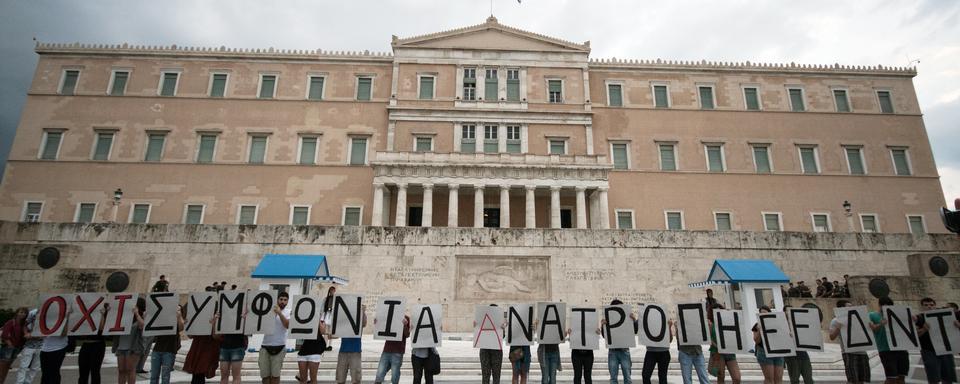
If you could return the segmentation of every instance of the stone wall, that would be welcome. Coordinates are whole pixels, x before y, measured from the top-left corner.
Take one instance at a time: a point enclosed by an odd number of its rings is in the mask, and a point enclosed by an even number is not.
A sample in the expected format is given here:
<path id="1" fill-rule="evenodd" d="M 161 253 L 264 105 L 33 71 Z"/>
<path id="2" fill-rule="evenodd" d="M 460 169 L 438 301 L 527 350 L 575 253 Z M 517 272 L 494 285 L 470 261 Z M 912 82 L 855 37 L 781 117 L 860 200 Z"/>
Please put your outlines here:
<path id="1" fill-rule="evenodd" d="M 281 226 L 71 224 L 0 222 L 0 304 L 0 308 L 35 304 L 40 292 L 79 286 L 60 282 L 71 277 L 70 270 L 96 270 L 101 278 L 116 270 L 131 273 L 132 289 L 143 290 L 162 273 L 169 278 L 173 290 L 184 292 L 201 290 L 213 281 L 226 281 L 244 288 L 256 288 L 258 282 L 248 276 L 265 253 L 326 254 L 332 274 L 350 279 L 349 285 L 339 291 L 360 293 L 371 299 L 387 295 L 402 295 L 413 301 L 443 304 L 446 330 L 457 333 L 470 329 L 474 304 L 561 300 L 574 305 L 599 306 L 616 297 L 629 303 L 652 302 L 667 304 L 701 299 L 704 292 L 686 287 L 688 283 L 705 279 L 714 259 L 760 258 L 773 260 L 794 280 L 812 281 L 821 275 L 839 279 L 845 272 L 854 275 L 908 276 L 908 254 L 958 254 L 960 238 L 946 235 L 858 234 L 769 232 L 732 232 L 437 228 Z M 60 250 L 59 262 L 48 270 L 37 265 L 37 253 L 47 246 Z M 954 290 L 944 301 L 960 301 L 960 291 Z"/>

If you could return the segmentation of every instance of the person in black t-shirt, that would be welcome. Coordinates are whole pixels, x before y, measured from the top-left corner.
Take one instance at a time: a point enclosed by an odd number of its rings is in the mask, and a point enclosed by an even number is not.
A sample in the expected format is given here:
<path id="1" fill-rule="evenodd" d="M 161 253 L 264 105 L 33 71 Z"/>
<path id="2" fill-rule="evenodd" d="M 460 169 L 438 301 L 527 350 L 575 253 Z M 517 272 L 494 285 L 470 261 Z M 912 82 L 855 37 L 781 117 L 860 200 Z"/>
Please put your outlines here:
<path id="1" fill-rule="evenodd" d="M 318 333 L 316 338 L 312 339 L 304 340 L 298 353 L 298 364 L 299 374 L 297 377 L 299 382 L 303 384 L 309 383 L 316 384 L 319 365 L 321 356 L 326 349 L 327 345 L 325 338 L 326 328 L 324 320 L 318 323 Z"/>
<path id="2" fill-rule="evenodd" d="M 916 325 L 919 336 L 921 348 L 921 356 L 927 377 L 928 383 L 955 383 L 957 380 L 956 369 L 953 356 L 949 354 L 938 356 L 935 351 L 929 333 L 929 329 L 930 325 L 925 321 L 925 316 L 921 313 L 917 318 Z M 922 311 L 925 312 L 938 309 L 935 302 L 932 298 L 926 297 L 921 300 Z"/>

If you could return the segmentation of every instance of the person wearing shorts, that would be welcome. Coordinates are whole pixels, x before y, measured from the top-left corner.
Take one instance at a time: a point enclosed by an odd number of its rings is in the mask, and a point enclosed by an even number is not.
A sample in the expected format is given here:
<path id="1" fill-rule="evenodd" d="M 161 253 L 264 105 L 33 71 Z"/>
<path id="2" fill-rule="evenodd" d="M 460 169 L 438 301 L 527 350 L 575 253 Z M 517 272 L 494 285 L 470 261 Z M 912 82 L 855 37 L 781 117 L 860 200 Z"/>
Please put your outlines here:
<path id="1" fill-rule="evenodd" d="M 277 304 L 274 306 L 273 311 L 276 317 L 274 323 L 274 329 L 272 333 L 264 336 L 259 353 L 258 360 L 259 369 L 263 384 L 279 384 L 281 372 L 286 350 L 286 345 L 287 331 L 289 327 L 290 308 L 286 307 L 290 296 L 286 291 L 280 291 L 277 297 Z"/>
<path id="2" fill-rule="evenodd" d="M 242 334 L 216 335 L 221 341 L 219 356 L 221 376 L 221 384 L 229 384 L 231 375 L 233 384 L 241 384 L 241 371 L 247 340 L 246 336 Z"/>
<path id="3" fill-rule="evenodd" d="M 841 347 L 847 381 L 850 383 L 865 383 L 870 381 L 870 368 L 868 356 L 866 352 L 848 353 L 845 350 L 845 343 L 841 340 Z M 830 340 L 834 340 L 840 337 L 842 326 L 841 320 L 835 317 L 831 322 L 829 328 L 829 334 Z M 839 308 L 853 306 L 848 300 L 838 300 L 836 307 Z"/>
<path id="4" fill-rule="evenodd" d="M 888 342 L 886 333 L 884 329 L 888 319 L 884 319 L 881 312 L 870 312 L 870 327 L 873 331 L 882 366 L 883 366 L 885 377 L 885 383 L 903 383 L 909 371 L 909 356 L 907 351 L 891 351 Z M 890 306 L 894 305 L 893 300 L 888 297 L 883 297 L 878 300 L 879 308 L 882 310 L 884 306 Z"/>
<path id="5" fill-rule="evenodd" d="M 318 333 L 315 339 L 304 340 L 301 346 L 297 356 L 299 374 L 297 377 L 300 383 L 317 384 L 317 375 L 321 358 L 327 346 L 325 338 L 326 329 L 325 323 L 322 319 L 318 324 Z"/>
<path id="6" fill-rule="evenodd" d="M 918 332 L 921 349 L 921 359 L 925 369 L 928 383 L 957 383 L 956 369 L 953 355 L 948 354 L 944 355 L 937 355 L 932 343 L 929 333 L 929 324 L 926 323 L 925 318 L 922 314 L 917 317 L 916 327 Z M 938 309 L 935 302 L 932 298 L 926 297 L 921 300 L 921 307 L 924 312 Z"/>
<path id="7" fill-rule="evenodd" d="M 775 383 L 781 383 L 783 378 L 783 374 L 785 366 L 785 362 L 783 357 L 767 357 L 763 345 L 759 324 L 755 324 L 752 329 L 754 335 L 755 349 L 755 355 L 760 366 L 764 378 L 764 382 Z M 759 313 L 771 313 L 770 307 L 764 305 L 759 308 Z"/>

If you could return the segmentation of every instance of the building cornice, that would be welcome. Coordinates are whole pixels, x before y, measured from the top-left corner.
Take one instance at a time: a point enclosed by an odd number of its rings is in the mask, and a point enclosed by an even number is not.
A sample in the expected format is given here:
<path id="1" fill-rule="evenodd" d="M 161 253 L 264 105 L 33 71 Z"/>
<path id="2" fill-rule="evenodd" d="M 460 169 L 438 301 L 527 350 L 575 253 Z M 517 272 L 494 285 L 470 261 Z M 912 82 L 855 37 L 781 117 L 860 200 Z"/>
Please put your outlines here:
<path id="1" fill-rule="evenodd" d="M 393 61 L 393 54 L 388 52 L 352 51 L 298 50 L 293 49 L 257 48 L 199 47 L 185 47 L 174 45 L 165 46 L 118 44 L 55 43 L 44 43 L 38 42 L 34 50 L 39 54 L 109 55 L 164 57 L 222 58 L 227 59 L 261 59 L 284 60 L 322 60 L 345 61 L 368 61 L 389 63 Z"/>
<path id="2" fill-rule="evenodd" d="M 652 59 L 591 58 L 588 63 L 590 70 L 635 70 L 668 71 L 672 70 L 718 72 L 726 71 L 735 72 L 763 72 L 781 74 L 787 73 L 806 74 L 855 75 L 896 76 L 912 77 L 917 76 L 916 67 L 893 67 L 880 65 L 874 66 L 861 66 L 834 64 L 830 65 L 820 64 L 774 63 L 732 62 L 710 61 L 705 60 L 695 61 Z"/>
<path id="3" fill-rule="evenodd" d="M 581 44 L 544 35 L 501 24 L 491 15 L 484 23 L 453 29 L 432 33 L 403 38 L 392 36 L 392 47 L 398 48 L 432 40 L 441 39 L 445 37 L 467 34 L 474 32 L 492 29 L 541 41 L 555 45 L 562 49 L 573 51 L 590 53 L 590 42 L 587 41 Z M 448 49 L 446 48 L 426 48 L 429 49 Z"/>

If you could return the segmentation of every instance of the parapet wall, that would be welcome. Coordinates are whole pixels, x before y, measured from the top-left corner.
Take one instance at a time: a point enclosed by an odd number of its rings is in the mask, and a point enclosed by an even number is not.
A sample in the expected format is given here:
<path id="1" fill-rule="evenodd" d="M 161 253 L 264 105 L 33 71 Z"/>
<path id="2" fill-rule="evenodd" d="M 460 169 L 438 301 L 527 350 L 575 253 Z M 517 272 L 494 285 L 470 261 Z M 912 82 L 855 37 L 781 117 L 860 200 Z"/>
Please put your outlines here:
<path id="1" fill-rule="evenodd" d="M 907 276 L 909 254 L 958 254 L 960 238 L 950 235 L 860 234 L 836 233 L 655 231 L 594 230 L 279 226 L 83 224 L 0 222 L 0 295 L 0 307 L 33 306 L 42 291 L 66 291 L 103 284 L 113 270 L 130 274 L 130 289 L 144 291 L 161 273 L 167 276 L 174 291 L 198 291 L 215 281 L 225 281 L 243 288 L 257 288 L 258 282 L 248 276 L 265 253 L 318 254 L 327 256 L 331 274 L 349 279 L 349 285 L 339 291 L 364 294 L 371 301 L 382 296 L 404 296 L 413 301 L 444 304 L 444 323 L 452 332 L 469 330 L 475 304 L 561 300 L 574 305 L 599 306 L 617 297 L 628 303 L 655 302 L 666 305 L 702 299 L 702 291 L 686 287 L 688 283 L 704 280 L 714 259 L 760 258 L 773 260 L 793 280 L 812 281 L 821 275 L 840 280 L 843 274 L 860 275 Z M 59 250 L 59 261 L 49 269 L 40 268 L 36 259 L 40 250 L 50 247 Z M 85 276 L 86 282 L 70 282 L 71 276 Z M 960 297 L 942 298 L 947 301 L 960 301 Z"/>

